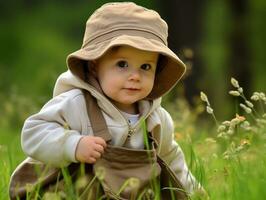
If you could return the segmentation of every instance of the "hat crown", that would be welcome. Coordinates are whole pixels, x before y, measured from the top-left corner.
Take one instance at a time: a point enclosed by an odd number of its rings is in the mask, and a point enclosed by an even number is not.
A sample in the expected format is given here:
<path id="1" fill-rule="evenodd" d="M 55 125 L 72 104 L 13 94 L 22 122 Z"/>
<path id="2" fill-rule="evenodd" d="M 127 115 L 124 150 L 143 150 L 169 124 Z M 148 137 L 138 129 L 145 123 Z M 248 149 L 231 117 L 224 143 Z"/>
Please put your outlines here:
<path id="1" fill-rule="evenodd" d="M 156 11 L 150 10 L 131 2 L 118 2 L 116 3 L 109 3 L 105 4 L 94 12 L 91 16 L 86 23 L 86 28 L 83 41 L 83 47 L 99 37 L 115 31 L 124 30 L 133 30 L 151 33 L 155 36 L 163 43 L 167 46 L 168 28 L 166 23 L 160 16 Z"/>

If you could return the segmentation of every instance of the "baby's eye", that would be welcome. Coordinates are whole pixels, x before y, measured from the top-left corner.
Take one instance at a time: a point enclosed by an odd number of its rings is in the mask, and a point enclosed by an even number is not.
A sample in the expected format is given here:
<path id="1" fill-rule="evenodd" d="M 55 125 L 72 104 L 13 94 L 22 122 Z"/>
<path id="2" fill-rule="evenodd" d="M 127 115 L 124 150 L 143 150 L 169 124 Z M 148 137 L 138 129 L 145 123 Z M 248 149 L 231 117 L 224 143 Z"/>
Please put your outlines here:
<path id="1" fill-rule="evenodd" d="M 117 66 L 121 68 L 125 68 L 128 67 L 128 63 L 125 61 L 118 61 L 117 64 Z"/>
<path id="2" fill-rule="evenodd" d="M 149 70 L 153 67 L 149 64 L 143 64 L 142 66 L 141 64 L 141 69 L 145 70 Z"/>

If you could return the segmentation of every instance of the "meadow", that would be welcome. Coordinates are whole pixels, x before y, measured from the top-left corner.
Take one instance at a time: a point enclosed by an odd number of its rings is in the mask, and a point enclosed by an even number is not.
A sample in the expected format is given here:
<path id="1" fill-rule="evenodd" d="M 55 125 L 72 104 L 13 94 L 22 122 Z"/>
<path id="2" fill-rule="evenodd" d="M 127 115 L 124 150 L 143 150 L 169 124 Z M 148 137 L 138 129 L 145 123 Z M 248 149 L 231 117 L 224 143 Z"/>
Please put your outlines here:
<path id="1" fill-rule="evenodd" d="M 174 105 L 175 109 L 180 109 L 180 115 L 173 115 L 176 127 L 175 137 L 178 142 L 183 149 L 189 166 L 196 178 L 201 182 L 211 199 L 218 200 L 255 200 L 266 199 L 266 192 L 265 188 L 266 180 L 266 114 L 264 109 L 266 108 L 266 95 L 262 92 L 254 92 L 250 98 L 245 97 L 243 89 L 233 77 L 231 83 L 233 89 L 228 93 L 236 98 L 239 105 L 239 109 L 231 119 L 220 121 L 216 116 L 209 99 L 205 93 L 201 92 L 200 97 L 202 102 L 198 108 L 191 110 L 187 107 L 185 102 L 177 101 Z M 1 159 L 0 166 L 0 200 L 8 200 L 8 187 L 10 175 L 18 163 L 22 161 L 25 157 L 20 147 L 20 129 L 14 129 L 2 128 L 0 131 L 0 155 Z M 203 109 L 210 115 L 203 119 L 208 121 L 208 125 L 200 126 L 204 123 L 197 123 L 198 118 Z M 203 199 L 195 196 L 191 199 Z"/>

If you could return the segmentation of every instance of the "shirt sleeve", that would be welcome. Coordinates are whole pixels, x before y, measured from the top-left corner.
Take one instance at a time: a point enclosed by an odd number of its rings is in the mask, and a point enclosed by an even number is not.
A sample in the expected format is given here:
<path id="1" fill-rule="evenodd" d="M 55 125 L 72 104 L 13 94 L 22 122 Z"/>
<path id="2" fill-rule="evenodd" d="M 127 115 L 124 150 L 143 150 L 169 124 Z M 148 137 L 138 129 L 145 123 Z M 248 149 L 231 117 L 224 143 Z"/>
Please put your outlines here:
<path id="1" fill-rule="evenodd" d="M 194 190 L 198 189 L 200 186 L 197 182 L 192 174 L 188 168 L 183 151 L 177 143 L 174 138 L 174 128 L 173 121 L 170 115 L 166 110 L 162 108 L 160 113 L 161 117 L 161 129 L 162 139 L 161 137 L 160 145 L 161 145 L 159 154 L 164 161 L 166 162 L 176 175 L 182 184 L 185 190 L 190 194 L 192 194 Z"/>
<path id="2" fill-rule="evenodd" d="M 80 117 L 80 106 L 76 106 L 79 102 L 85 104 L 84 99 L 82 95 L 72 96 L 70 97 L 66 94 L 62 94 L 52 99 L 41 109 L 39 113 L 33 115 L 26 120 L 23 127 L 22 132 L 21 142 L 23 151 L 29 156 L 35 159 L 43 162 L 49 164 L 56 166 L 65 166 L 72 162 L 77 162 L 75 158 L 75 153 L 76 147 L 81 137 L 81 129 L 82 129 Z"/>

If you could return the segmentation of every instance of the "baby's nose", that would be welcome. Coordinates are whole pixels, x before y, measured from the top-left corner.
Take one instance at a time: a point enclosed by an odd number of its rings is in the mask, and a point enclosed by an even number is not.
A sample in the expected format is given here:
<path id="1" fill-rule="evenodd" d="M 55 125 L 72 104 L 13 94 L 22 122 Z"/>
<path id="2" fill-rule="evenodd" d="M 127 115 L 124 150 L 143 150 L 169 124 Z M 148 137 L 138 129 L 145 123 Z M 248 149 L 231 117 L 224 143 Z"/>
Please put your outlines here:
<path id="1" fill-rule="evenodd" d="M 140 80 L 141 74 L 140 76 L 140 71 L 137 69 L 132 70 L 130 72 L 129 79 L 132 80 Z"/>

